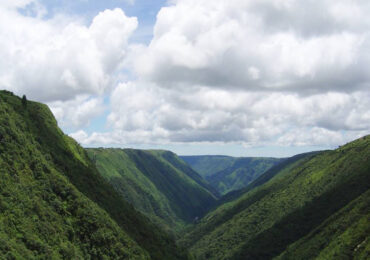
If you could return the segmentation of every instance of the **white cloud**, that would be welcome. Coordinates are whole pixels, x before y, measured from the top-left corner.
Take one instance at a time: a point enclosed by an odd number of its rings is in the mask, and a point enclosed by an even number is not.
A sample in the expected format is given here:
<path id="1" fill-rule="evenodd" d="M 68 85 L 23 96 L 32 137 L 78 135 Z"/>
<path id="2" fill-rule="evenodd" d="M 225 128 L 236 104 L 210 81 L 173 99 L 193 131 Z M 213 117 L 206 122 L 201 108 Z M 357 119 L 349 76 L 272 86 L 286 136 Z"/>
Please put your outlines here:
<path id="1" fill-rule="evenodd" d="M 60 127 L 65 127 L 79 129 L 77 128 L 85 127 L 89 125 L 92 119 L 102 115 L 106 108 L 103 102 L 102 98 L 92 98 L 87 95 L 81 95 L 83 96 L 78 96 L 72 100 L 64 101 L 56 101 L 48 103 L 51 110 L 59 123 Z"/>
<path id="2" fill-rule="evenodd" d="M 57 15 L 50 19 L 43 19 L 38 16 L 28 16 L 19 12 L 18 8 L 28 8 L 29 4 L 39 2 L 35 1 L 17 0 L 19 1 L 4 1 L 0 5 L 0 88 L 5 88 L 20 94 L 26 94 L 29 98 L 44 101 L 68 100 L 82 94 L 91 94 L 100 95 L 109 89 L 111 85 L 115 80 L 115 72 L 124 58 L 128 44 L 128 39 L 136 28 L 138 23 L 136 18 L 128 18 L 121 9 L 106 10 L 98 14 L 89 26 L 84 25 L 80 20 L 63 15 Z"/>
<path id="3" fill-rule="evenodd" d="M 320 1 L 305 1 L 217 0 L 212 1 L 200 0 L 176 0 L 173 5 L 161 9 L 157 17 L 153 39 L 147 49 L 141 52 L 135 63 L 138 75 L 148 80 L 157 82 L 161 87 L 173 87 L 179 84 L 213 86 L 223 88 L 232 88 L 257 91 L 262 90 L 288 90 L 302 92 L 351 91 L 351 89 L 364 89 L 369 87 L 370 75 L 366 69 L 370 64 L 369 52 L 370 48 L 370 21 L 366 18 L 370 10 L 370 4 L 363 1 L 332 0 Z M 357 18 L 349 19 L 353 14 L 350 9 L 356 14 Z"/>
<path id="4" fill-rule="evenodd" d="M 334 146 L 368 133 L 370 129 L 370 72 L 370 21 L 367 17 L 370 10 L 370 4 L 366 1 L 330 0 L 318 1 L 278 0 L 173 0 L 169 6 L 162 8 L 158 14 L 152 41 L 148 46 L 129 44 L 129 40 L 138 25 L 138 19 L 127 17 L 121 9 L 107 10 L 98 14 L 89 25 L 74 17 L 59 14 L 50 19 L 42 18 L 46 10 L 35 0 L 5 0 L 0 5 L 0 88 L 7 88 L 19 94 L 27 94 L 28 98 L 48 102 L 61 125 L 77 131 L 70 135 L 85 145 L 169 144 L 174 143 L 236 143 L 248 146 L 273 145 L 307 145 Z M 110 113 L 107 119 L 111 131 L 91 134 L 79 129 L 87 126 L 93 118 L 103 114 L 106 108 L 102 99 L 102 93 L 110 96 Z M 122 68 L 130 70 L 138 77 L 125 82 Z M 18 8 L 27 7 L 20 13 Z"/>
<path id="5" fill-rule="evenodd" d="M 216 142 L 229 143 L 238 143 L 251 146 L 279 144 L 280 145 L 331 145 L 339 144 L 366 133 L 370 127 L 369 92 L 358 91 L 353 93 L 330 92 L 303 97 L 297 94 L 291 93 L 233 91 L 203 87 L 186 89 L 168 89 L 159 87 L 154 84 L 142 82 L 131 82 L 120 84 L 113 92 L 111 98 L 111 107 L 112 111 L 108 118 L 112 131 L 111 133 L 97 133 L 81 137 L 74 135 L 83 144 L 132 144 L 151 143 L 155 144 Z"/>

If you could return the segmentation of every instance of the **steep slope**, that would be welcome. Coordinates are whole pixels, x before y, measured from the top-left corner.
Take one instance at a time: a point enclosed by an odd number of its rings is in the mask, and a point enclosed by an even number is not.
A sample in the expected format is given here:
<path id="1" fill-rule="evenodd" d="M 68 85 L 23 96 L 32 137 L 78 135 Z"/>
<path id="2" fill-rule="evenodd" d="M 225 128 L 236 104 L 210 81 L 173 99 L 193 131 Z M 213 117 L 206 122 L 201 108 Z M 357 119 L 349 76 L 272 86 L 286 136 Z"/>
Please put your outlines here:
<path id="1" fill-rule="evenodd" d="M 206 213 L 208 208 L 214 205 L 216 201 L 217 192 L 211 187 L 195 172 L 173 153 L 168 151 L 152 150 L 116 149 L 100 149 L 87 149 L 89 155 L 95 162 L 97 167 L 100 172 L 115 188 L 122 196 L 130 202 L 139 210 L 169 230 L 173 229 L 178 230 L 184 223 L 193 221 L 195 217 L 200 217 Z"/>
<path id="2" fill-rule="evenodd" d="M 208 177 L 215 173 L 223 170 L 231 166 L 235 160 L 235 158 L 230 156 L 214 155 L 201 155 L 199 156 L 180 156 L 181 159 L 189 165 L 204 178 Z"/>
<path id="3" fill-rule="evenodd" d="M 8 92 L 0 91 L 0 244 L 0 258 L 19 258 L 30 259 L 37 258 L 100 259 L 104 258 L 119 259 L 181 259 L 183 254 L 166 234 L 151 223 L 148 219 L 137 212 L 101 177 L 83 149 L 72 139 L 62 133 L 47 106 L 34 102 L 24 101 Z"/>
<path id="4" fill-rule="evenodd" d="M 311 259 L 317 257 L 320 259 L 342 259 L 346 258 L 369 259 L 370 255 L 370 245 L 369 241 L 370 227 L 369 223 L 370 201 L 370 191 L 368 190 L 332 216 L 327 219 L 307 235 L 290 245 L 277 259 Z"/>
<path id="5" fill-rule="evenodd" d="M 272 167 L 253 181 L 247 187 L 229 192 L 220 198 L 217 202 L 218 206 L 223 204 L 234 200 L 240 197 L 247 192 L 257 187 L 262 185 L 267 182 L 279 173 L 282 174 L 289 171 L 298 165 L 307 160 L 311 158 L 320 152 L 315 151 L 315 152 L 304 153 L 293 156 L 289 158 L 283 159 L 279 163 Z"/>
<path id="6" fill-rule="evenodd" d="M 222 205 L 202 219 L 200 223 L 181 241 L 183 245 L 190 247 L 195 259 L 270 259 L 279 256 L 283 259 L 304 259 L 306 255 L 310 259 L 319 256 L 333 256 L 337 259 L 342 259 L 354 257 L 360 259 L 369 254 L 369 232 L 370 224 L 368 220 L 370 216 L 369 206 L 370 168 L 370 137 L 366 136 L 333 151 L 327 151 L 293 162 L 293 167 L 286 166 L 266 182 L 247 192 L 237 199 Z"/>
<path id="7" fill-rule="evenodd" d="M 282 159 L 272 158 L 236 158 L 232 165 L 210 176 L 206 177 L 206 180 L 222 194 L 225 194 L 231 191 L 240 189 L 245 187 L 254 180 L 256 179 L 269 169 L 280 162 Z"/>
<path id="8" fill-rule="evenodd" d="M 225 194 L 231 191 L 240 189 L 245 187 L 250 183 L 261 175 L 266 171 L 283 160 L 284 159 L 272 158 L 246 157 L 213 156 L 181 156 L 180 158 L 188 164 L 195 170 L 201 174 L 209 183 L 213 187 L 221 194 Z"/>

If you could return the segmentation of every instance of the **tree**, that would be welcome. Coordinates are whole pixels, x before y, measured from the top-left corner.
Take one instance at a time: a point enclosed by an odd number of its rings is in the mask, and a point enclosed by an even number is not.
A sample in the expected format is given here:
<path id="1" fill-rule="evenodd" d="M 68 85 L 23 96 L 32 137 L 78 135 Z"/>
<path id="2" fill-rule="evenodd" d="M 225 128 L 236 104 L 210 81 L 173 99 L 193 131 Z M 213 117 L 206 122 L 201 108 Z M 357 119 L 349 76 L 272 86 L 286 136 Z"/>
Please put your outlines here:
<path id="1" fill-rule="evenodd" d="M 26 95 L 23 95 L 22 100 L 22 105 L 25 107 L 27 107 L 27 100 Z"/>

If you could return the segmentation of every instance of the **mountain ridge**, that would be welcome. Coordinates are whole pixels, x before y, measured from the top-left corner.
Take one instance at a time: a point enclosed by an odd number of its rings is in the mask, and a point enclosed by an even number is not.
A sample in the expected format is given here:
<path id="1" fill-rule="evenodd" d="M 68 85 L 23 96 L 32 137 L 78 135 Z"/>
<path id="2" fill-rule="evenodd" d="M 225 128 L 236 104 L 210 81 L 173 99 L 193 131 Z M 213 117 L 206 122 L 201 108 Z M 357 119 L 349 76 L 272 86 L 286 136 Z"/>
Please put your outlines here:
<path id="1" fill-rule="evenodd" d="M 110 148 L 105 149 L 101 148 L 97 149 L 86 149 L 90 157 L 94 160 L 99 171 L 116 189 L 124 197 L 137 208 L 146 215 L 155 218 L 157 223 L 164 227 L 168 230 L 172 229 L 179 230 L 187 223 L 191 223 L 194 219 L 200 217 L 207 212 L 207 209 L 214 205 L 216 201 L 217 192 L 211 187 L 195 172 L 178 158 L 174 153 L 163 150 L 114 149 Z"/>
<path id="2" fill-rule="evenodd" d="M 2 257 L 31 259 L 35 257 L 54 258 L 95 258 L 184 259 L 186 255 L 172 240 L 167 234 L 157 227 L 125 201 L 113 189 L 100 175 L 86 155 L 85 150 L 58 128 L 56 120 L 47 106 L 36 102 L 23 100 L 6 91 L 0 91 L 0 170 L 1 174 L 0 205 L 1 209 L 0 220 L 0 253 Z"/>
<path id="3" fill-rule="evenodd" d="M 370 147 L 370 140 L 369 135 L 361 138 L 332 151 L 326 151 L 315 154 L 303 161 L 296 161 L 296 165 L 281 170 L 266 182 L 246 192 L 234 200 L 223 204 L 208 214 L 179 242 L 189 248 L 195 259 L 269 259 L 280 255 L 285 256 L 284 252 L 287 247 L 302 239 L 331 217 L 368 191 L 370 183 Z M 367 234 L 366 229 L 359 233 L 349 233 L 351 237 L 360 237 L 351 239 L 350 248 L 354 247 L 357 242 L 361 242 Z M 347 254 L 346 247 L 342 246 L 337 250 L 339 255 Z M 320 250 L 316 248 L 310 253 L 319 254 Z M 369 211 L 365 208 L 362 212 L 369 217 Z M 311 218 L 307 219 L 305 216 L 311 212 Z M 365 249 L 361 248 L 362 254 L 367 254 Z M 294 254 L 297 260 L 301 254 Z M 329 242 L 338 238 L 333 236 Z M 317 243 L 317 239 L 313 243 Z"/>
<path id="4" fill-rule="evenodd" d="M 180 158 L 190 165 L 193 169 L 201 174 L 203 178 L 207 180 L 211 186 L 223 195 L 234 190 L 237 190 L 245 187 L 273 166 L 284 160 L 283 158 L 261 157 L 236 157 L 216 155 L 207 155 L 205 156 L 180 156 Z"/>

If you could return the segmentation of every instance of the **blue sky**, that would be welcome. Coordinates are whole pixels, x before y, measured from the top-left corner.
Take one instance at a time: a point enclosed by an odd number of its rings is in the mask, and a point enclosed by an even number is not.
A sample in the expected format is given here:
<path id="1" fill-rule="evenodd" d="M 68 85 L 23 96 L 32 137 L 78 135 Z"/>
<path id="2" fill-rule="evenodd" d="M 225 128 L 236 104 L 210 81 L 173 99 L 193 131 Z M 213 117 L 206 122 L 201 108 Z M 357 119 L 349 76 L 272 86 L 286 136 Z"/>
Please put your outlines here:
<path id="1" fill-rule="evenodd" d="M 367 69 L 370 64 L 370 25 L 367 18 L 370 4 L 343 0 L 325 0 L 321 2 L 237 0 L 233 1 L 221 0 L 208 1 L 182 0 L 171 1 L 121 0 L 100 1 L 96 0 L 63 1 L 49 0 L 5 0 L 0 5 L 0 87 L 49 105 L 61 128 L 85 147 L 127 147 L 149 149 L 168 149 L 182 155 L 221 154 L 237 156 L 269 156 L 284 157 L 308 151 L 334 148 L 370 132 L 370 76 Z"/>
<path id="2" fill-rule="evenodd" d="M 132 40 L 135 42 L 149 43 L 152 37 L 152 29 L 155 23 L 157 14 L 161 7 L 166 5 L 167 1 L 163 0 L 148 1 L 146 0 L 135 0 L 133 4 L 128 0 L 108 0 L 104 1 L 94 0 L 78 0 L 74 1 L 66 0 L 42 0 L 41 3 L 47 8 L 48 12 L 47 18 L 59 13 L 66 13 L 72 15 L 81 16 L 85 17 L 86 20 L 91 21 L 98 13 L 108 9 L 121 8 L 129 16 L 134 16 L 138 18 L 139 22 L 139 26 Z"/>

